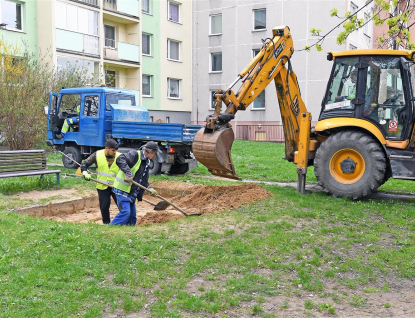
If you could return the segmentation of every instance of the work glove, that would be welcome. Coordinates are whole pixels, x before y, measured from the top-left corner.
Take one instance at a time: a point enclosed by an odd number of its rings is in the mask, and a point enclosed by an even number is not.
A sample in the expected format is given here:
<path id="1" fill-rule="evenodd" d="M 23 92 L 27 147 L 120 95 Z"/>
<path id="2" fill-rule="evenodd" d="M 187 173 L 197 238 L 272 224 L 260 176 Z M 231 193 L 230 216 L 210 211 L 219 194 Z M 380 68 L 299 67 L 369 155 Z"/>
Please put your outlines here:
<path id="1" fill-rule="evenodd" d="M 130 184 L 131 184 L 132 179 L 133 181 L 133 176 L 129 177 L 125 177 L 124 181 L 125 179 L 125 183 L 126 182 Z"/>
<path id="2" fill-rule="evenodd" d="M 153 188 L 148 188 L 148 192 L 149 191 L 151 196 L 157 196 L 158 194 L 158 192 Z"/>
<path id="3" fill-rule="evenodd" d="M 91 177 L 91 175 L 86 171 L 82 172 L 83 175 L 85 180 L 90 181 Z"/>

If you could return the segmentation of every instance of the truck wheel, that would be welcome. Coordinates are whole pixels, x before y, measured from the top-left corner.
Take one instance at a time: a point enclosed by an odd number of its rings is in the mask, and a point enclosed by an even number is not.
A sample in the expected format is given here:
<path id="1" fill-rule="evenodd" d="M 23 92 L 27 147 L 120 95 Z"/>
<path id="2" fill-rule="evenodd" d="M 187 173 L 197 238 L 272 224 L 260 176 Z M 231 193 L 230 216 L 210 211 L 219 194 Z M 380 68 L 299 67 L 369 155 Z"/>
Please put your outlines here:
<path id="1" fill-rule="evenodd" d="M 368 196 L 378 188 L 385 181 L 386 167 L 386 161 L 384 152 L 378 142 L 370 136 L 362 132 L 353 130 L 354 131 L 345 131 L 334 134 L 324 141 L 318 149 L 314 161 L 314 171 L 320 185 L 322 185 L 325 191 L 335 197 L 343 197 L 356 200 Z"/>
<path id="2" fill-rule="evenodd" d="M 78 163 L 80 163 L 81 159 L 81 155 L 79 150 L 78 149 L 78 148 L 72 146 L 67 148 L 62 152 L 67 156 L 62 155 L 62 158 L 63 164 L 66 168 L 70 168 L 71 169 L 79 167 Z M 72 160 L 68 159 L 70 158 L 74 160 Z"/>
<path id="3" fill-rule="evenodd" d="M 169 173 L 172 174 L 184 174 L 189 170 L 188 163 L 184 163 L 186 164 L 173 164 Z"/>
<path id="4" fill-rule="evenodd" d="M 149 168 L 150 170 L 150 175 L 155 175 L 160 174 L 161 169 L 161 165 L 158 161 L 157 156 L 156 156 L 151 159 L 151 160 Z"/>

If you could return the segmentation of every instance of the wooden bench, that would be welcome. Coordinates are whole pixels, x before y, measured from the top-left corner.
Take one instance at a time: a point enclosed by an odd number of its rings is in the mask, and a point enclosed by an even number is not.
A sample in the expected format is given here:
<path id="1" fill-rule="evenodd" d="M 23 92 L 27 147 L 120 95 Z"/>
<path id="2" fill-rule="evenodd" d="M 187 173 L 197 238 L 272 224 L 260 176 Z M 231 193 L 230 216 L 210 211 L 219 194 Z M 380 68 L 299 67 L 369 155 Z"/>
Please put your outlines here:
<path id="1" fill-rule="evenodd" d="M 38 150 L 26 150 L 4 151 L 0 151 L 0 178 L 28 176 L 40 175 L 42 177 L 46 174 L 56 174 L 57 178 L 57 185 L 60 186 L 60 170 L 48 170 L 46 163 L 46 155 L 44 149 Z"/>

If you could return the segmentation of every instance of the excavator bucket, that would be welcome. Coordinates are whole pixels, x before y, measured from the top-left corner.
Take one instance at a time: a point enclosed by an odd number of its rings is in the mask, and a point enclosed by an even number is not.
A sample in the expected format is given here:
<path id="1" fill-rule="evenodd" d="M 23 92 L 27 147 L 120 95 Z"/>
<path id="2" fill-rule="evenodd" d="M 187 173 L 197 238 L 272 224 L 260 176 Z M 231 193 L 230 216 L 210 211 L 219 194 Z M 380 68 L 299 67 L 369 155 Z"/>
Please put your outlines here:
<path id="1" fill-rule="evenodd" d="M 198 161 L 208 168 L 209 172 L 215 175 L 228 178 L 240 180 L 240 178 L 236 175 L 234 166 L 231 157 L 231 149 L 235 137 L 232 128 L 222 128 L 218 130 L 213 130 L 202 128 L 197 133 L 193 141 L 193 153 Z"/>

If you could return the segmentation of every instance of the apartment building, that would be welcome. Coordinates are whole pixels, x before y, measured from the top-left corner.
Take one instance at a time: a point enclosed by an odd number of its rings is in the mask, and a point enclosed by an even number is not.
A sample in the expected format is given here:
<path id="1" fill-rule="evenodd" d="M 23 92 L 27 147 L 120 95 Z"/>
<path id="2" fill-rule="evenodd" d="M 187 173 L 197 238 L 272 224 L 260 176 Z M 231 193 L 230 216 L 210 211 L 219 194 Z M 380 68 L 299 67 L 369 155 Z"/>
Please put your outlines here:
<path id="1" fill-rule="evenodd" d="M 48 57 L 58 69 L 67 65 L 84 67 L 95 78 L 95 82 L 104 83 L 108 86 L 135 90 L 139 103 L 149 109 L 151 119 L 172 122 L 189 123 L 192 109 L 191 77 L 192 61 L 192 25 L 191 21 L 192 1 L 148 0 L 59 0 L 30 1 L 0 0 L 0 33 L 6 41 L 13 43 L 25 43 L 30 50 Z"/>
<path id="2" fill-rule="evenodd" d="M 0 35 L 1 39 L 11 45 L 19 47 L 22 51 L 26 48 L 31 53 L 37 54 L 38 50 L 37 18 L 36 9 L 37 11 L 36 1 L 14 1 L 0 0 Z"/>
<path id="3" fill-rule="evenodd" d="M 188 0 L 179 2 L 167 0 L 142 0 L 142 80 L 143 84 L 142 97 L 142 105 L 150 109 L 150 119 L 155 120 L 159 119 L 168 122 L 190 123 L 192 107 L 192 21 L 192 1 Z"/>
<path id="4" fill-rule="evenodd" d="M 295 51 L 291 60 L 294 71 L 297 75 L 302 97 L 314 120 L 317 120 L 326 88 L 332 65 L 326 58 L 326 52 L 358 48 L 372 48 L 371 38 L 363 37 L 360 33 L 349 37 L 344 45 L 336 45 L 336 38 L 341 29 L 334 27 L 342 21 L 330 15 L 330 9 L 337 8 L 340 13 L 348 11 L 358 10 L 365 4 L 364 0 L 353 1 L 347 0 L 324 1 L 308 0 L 287 1 L 283 0 L 254 0 L 250 1 L 229 0 L 225 1 L 195 1 L 193 5 L 193 76 L 194 88 L 192 122 L 201 124 L 212 111 L 213 93 L 218 89 L 226 89 L 237 78 L 237 74 L 242 71 L 259 51 L 264 39 L 272 37 L 272 27 L 284 25 L 289 26 L 293 37 Z M 232 123 L 237 138 L 242 139 L 276 141 L 283 141 L 283 135 L 278 101 L 274 85 L 270 84 L 245 111 L 239 111 Z M 326 36 L 322 44 L 323 52 L 312 49 L 309 53 L 304 50 L 305 46 L 312 46 L 320 37 L 310 35 L 310 29 L 314 27 L 322 30 L 322 35 L 334 28 L 334 32 Z M 237 91 L 240 84 L 236 84 L 233 89 Z M 358 13 L 359 17 L 363 17 L 363 10 Z"/>

